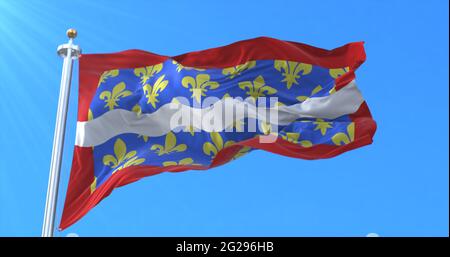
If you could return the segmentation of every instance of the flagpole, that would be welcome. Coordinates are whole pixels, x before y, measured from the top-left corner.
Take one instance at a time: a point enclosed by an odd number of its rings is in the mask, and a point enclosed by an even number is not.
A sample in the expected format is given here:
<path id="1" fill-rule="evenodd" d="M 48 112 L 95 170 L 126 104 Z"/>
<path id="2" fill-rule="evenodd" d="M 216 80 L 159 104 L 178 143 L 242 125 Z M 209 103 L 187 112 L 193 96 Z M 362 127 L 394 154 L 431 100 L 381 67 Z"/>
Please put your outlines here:
<path id="1" fill-rule="evenodd" d="M 73 60 L 78 58 L 81 53 L 79 46 L 73 44 L 73 40 L 77 35 L 77 31 L 74 29 L 69 29 L 66 33 L 69 39 L 68 43 L 60 45 L 57 49 L 58 55 L 64 58 L 62 72 L 56 120 L 53 144 L 49 178 L 47 192 L 45 210 L 42 231 L 42 237 L 52 237 L 53 235 L 57 200 L 61 165 L 62 159 L 66 121 L 71 83 Z"/>

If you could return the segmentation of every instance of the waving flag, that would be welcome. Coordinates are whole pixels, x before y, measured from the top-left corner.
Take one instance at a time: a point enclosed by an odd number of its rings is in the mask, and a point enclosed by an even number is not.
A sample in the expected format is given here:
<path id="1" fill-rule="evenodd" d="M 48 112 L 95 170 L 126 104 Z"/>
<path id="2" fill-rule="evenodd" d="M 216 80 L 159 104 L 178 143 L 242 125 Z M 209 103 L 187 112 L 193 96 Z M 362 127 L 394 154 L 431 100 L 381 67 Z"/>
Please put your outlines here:
<path id="1" fill-rule="evenodd" d="M 79 100 L 76 142 L 70 179 L 60 229 L 66 228 L 78 220 L 116 188 L 148 176 L 167 171 L 174 172 L 190 170 L 208 169 L 226 163 L 258 149 L 296 158 L 309 159 L 330 158 L 342 153 L 371 143 L 376 127 L 366 104 L 355 83 L 355 71 L 365 60 L 363 43 L 351 43 L 339 48 L 329 51 L 302 44 L 267 38 L 256 38 L 213 49 L 189 53 L 174 57 L 163 56 L 137 50 L 132 50 L 111 54 L 88 54 L 80 56 L 79 79 Z M 223 113 L 231 109 L 234 119 L 227 119 Z"/>

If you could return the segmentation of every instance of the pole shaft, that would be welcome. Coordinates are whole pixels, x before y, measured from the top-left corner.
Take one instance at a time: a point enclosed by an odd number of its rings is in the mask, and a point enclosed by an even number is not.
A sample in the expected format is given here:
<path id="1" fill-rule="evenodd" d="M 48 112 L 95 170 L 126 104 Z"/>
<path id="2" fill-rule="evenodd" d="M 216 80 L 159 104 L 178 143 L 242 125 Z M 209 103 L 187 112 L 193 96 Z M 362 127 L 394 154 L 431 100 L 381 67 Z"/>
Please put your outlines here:
<path id="1" fill-rule="evenodd" d="M 60 87 L 60 89 L 54 136 L 50 169 L 45 208 L 44 219 L 42 230 L 42 237 L 53 237 L 58 192 L 60 173 L 62 160 L 64 141 L 67 114 L 71 82 L 73 61 L 71 48 L 70 46 L 64 59 Z M 69 40 L 69 47 L 73 41 Z"/>

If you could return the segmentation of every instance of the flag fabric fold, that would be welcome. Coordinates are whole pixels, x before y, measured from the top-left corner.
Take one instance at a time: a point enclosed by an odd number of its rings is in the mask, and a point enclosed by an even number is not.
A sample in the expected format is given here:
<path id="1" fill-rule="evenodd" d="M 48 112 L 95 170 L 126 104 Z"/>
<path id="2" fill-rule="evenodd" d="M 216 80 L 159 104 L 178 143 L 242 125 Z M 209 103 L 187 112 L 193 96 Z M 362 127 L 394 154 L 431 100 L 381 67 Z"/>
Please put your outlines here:
<path id="1" fill-rule="evenodd" d="M 351 43 L 333 50 L 326 50 L 298 43 L 263 37 L 238 42 L 231 45 L 169 57 L 138 50 L 131 50 L 110 54 L 85 54 L 79 58 L 79 89 L 77 130 L 72 166 L 60 228 L 64 229 L 76 222 L 117 187 L 163 172 L 177 172 L 189 170 L 204 170 L 232 161 L 258 149 L 296 158 L 309 159 L 330 158 L 345 152 L 371 143 L 376 127 L 366 103 L 356 85 L 355 71 L 366 59 L 362 42 Z M 234 119 L 224 118 L 224 110 L 232 110 Z"/>

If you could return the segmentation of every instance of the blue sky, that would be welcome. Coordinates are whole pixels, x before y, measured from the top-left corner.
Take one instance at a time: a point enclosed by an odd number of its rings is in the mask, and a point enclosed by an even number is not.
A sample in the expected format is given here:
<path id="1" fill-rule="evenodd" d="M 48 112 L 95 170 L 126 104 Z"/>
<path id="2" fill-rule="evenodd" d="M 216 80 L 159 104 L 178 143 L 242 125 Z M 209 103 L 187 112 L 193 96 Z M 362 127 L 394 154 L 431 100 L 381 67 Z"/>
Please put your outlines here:
<path id="1" fill-rule="evenodd" d="M 175 174 L 167 173 L 147 178 L 116 190 L 80 221 L 57 236 L 76 233 L 82 236 L 364 236 L 372 232 L 384 236 L 449 236 L 449 176 L 448 113 L 449 67 L 448 0 L 411 1 L 132 1 L 52 1 L 0 1 L 0 236 L 39 236 L 42 224 L 62 61 L 56 54 L 56 47 L 66 41 L 65 30 L 70 27 L 76 27 L 80 34 L 76 41 L 86 53 L 103 53 L 135 48 L 166 55 L 172 55 L 224 45 L 239 40 L 262 36 L 301 42 L 329 49 L 354 41 L 366 41 L 367 62 L 357 71 L 357 82 L 379 126 L 372 145 L 346 153 L 333 159 L 312 161 L 289 158 L 259 151 L 223 166 L 207 171 L 194 171 Z M 69 175 L 75 133 L 78 81 L 78 69 L 75 69 L 69 109 L 57 218 L 59 222 Z"/>

